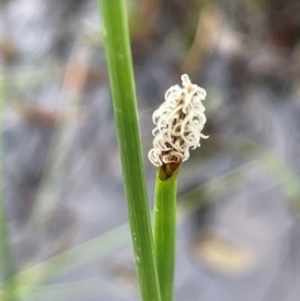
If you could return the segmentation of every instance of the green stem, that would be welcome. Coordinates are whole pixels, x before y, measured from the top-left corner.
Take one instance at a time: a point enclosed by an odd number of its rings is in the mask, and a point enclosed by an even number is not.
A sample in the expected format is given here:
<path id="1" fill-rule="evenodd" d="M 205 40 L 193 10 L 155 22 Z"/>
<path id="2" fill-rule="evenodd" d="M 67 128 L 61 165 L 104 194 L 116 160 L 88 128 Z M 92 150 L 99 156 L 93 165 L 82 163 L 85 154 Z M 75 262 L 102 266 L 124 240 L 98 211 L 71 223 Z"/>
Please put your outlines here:
<path id="1" fill-rule="evenodd" d="M 156 259 L 162 301 L 174 301 L 174 281 L 175 259 L 176 224 L 176 205 L 177 183 L 177 175 L 176 173 L 166 180 L 162 180 L 159 175 L 160 171 L 158 171 L 156 179 L 155 189 L 154 212 L 154 247 Z"/>
<path id="2" fill-rule="evenodd" d="M 103 26 L 103 32 L 112 94 L 114 113 L 116 123 L 124 181 L 132 240 L 134 249 L 138 278 L 143 301 L 160 301 L 160 296 L 157 273 L 153 248 L 153 244 L 149 209 L 146 188 L 145 175 L 143 166 L 138 119 L 133 71 L 125 0 L 98 0 L 100 9 Z"/>

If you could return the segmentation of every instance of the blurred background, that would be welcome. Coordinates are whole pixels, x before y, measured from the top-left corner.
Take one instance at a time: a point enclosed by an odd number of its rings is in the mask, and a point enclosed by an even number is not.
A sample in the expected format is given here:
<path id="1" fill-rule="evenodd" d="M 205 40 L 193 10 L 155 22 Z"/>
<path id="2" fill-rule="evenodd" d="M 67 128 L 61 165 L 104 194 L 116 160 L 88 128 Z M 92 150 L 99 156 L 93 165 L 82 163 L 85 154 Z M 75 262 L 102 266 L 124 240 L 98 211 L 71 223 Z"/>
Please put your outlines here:
<path id="1" fill-rule="evenodd" d="M 180 83 L 180 75 L 187 72 L 193 81 L 207 90 L 208 96 L 205 102 L 208 121 L 203 133 L 210 136 L 182 167 L 179 180 L 177 259 L 176 268 L 176 300 L 189 301 L 298 301 L 300 294 L 300 230 L 298 217 L 300 208 L 300 134 L 300 2 L 296 0 L 215 1 L 195 0 L 127 0 L 145 166 L 151 208 L 156 169 L 147 161 L 147 152 L 151 147 L 152 113 L 162 102 L 165 91 L 172 85 Z M 96 1 L 86 0 L 1 0 L 0 6 L 0 103 L 2 110 L 1 126 L 4 134 L 0 140 L 4 165 L 0 175 L 4 188 L 4 207 L 0 206 L 0 271 L 0 299 L 7 301 L 50 301 L 139 300 L 130 239 L 120 163 L 113 116 L 100 21 Z"/>

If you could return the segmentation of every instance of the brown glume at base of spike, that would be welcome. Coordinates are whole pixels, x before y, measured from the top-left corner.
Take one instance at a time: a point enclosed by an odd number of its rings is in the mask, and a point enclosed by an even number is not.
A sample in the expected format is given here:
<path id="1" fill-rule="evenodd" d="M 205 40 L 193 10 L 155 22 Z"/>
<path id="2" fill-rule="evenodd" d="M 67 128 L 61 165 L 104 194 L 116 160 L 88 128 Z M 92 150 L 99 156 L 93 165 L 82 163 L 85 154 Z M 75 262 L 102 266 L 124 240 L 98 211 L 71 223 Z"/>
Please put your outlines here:
<path id="1" fill-rule="evenodd" d="M 174 174 L 178 172 L 182 162 L 181 161 L 179 162 L 173 162 L 166 164 L 164 164 L 158 168 L 158 175 L 160 179 L 160 180 L 164 181 L 168 179 L 174 175 Z"/>

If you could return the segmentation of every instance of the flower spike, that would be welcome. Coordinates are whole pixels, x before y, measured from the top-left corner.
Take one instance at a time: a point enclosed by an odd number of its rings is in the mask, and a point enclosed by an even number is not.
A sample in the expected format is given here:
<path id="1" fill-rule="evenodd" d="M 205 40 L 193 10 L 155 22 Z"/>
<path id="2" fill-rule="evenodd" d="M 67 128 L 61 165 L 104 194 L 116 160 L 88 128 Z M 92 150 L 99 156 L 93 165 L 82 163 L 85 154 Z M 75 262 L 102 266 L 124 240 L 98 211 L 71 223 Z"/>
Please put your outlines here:
<path id="1" fill-rule="evenodd" d="M 205 139 L 209 137 L 201 133 L 206 122 L 205 109 L 202 103 L 206 96 L 206 91 L 195 84 L 192 84 L 187 74 L 181 75 L 182 87 L 175 85 L 169 88 L 165 94 L 165 101 L 153 114 L 153 121 L 156 126 L 151 133 L 154 135 L 153 148 L 148 152 L 148 157 L 152 164 L 158 167 L 173 163 L 179 165 L 190 157 L 189 150 L 199 147 L 201 138 Z"/>

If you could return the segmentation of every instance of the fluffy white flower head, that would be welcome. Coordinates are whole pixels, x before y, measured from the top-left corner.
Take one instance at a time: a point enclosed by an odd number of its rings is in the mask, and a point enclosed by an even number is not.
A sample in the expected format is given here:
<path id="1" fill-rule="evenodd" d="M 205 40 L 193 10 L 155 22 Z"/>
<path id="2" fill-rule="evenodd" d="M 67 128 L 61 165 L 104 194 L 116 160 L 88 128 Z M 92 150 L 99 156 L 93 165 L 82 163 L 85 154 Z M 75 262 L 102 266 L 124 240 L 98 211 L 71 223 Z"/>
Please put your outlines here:
<path id="1" fill-rule="evenodd" d="M 198 86 L 191 83 L 188 75 L 184 74 L 181 78 L 183 87 L 176 85 L 168 89 L 165 94 L 165 101 L 153 114 L 153 121 L 156 126 L 152 132 L 154 137 L 153 144 L 153 148 L 149 151 L 148 156 L 149 160 L 157 167 L 174 162 L 179 164 L 187 160 L 190 157 L 189 150 L 194 149 L 200 146 L 200 138 L 209 138 L 201 133 L 206 122 L 206 117 L 204 113 L 205 109 L 202 103 L 206 96 L 206 91 Z"/>

